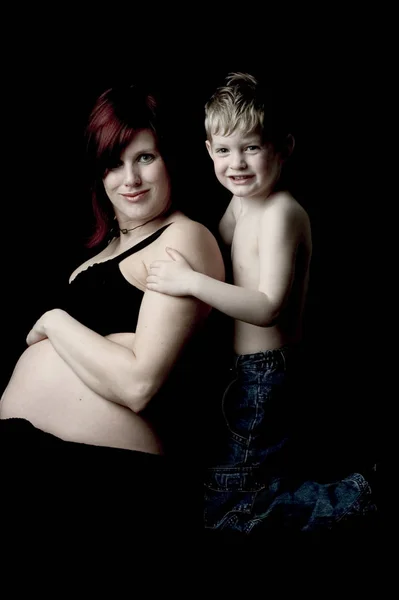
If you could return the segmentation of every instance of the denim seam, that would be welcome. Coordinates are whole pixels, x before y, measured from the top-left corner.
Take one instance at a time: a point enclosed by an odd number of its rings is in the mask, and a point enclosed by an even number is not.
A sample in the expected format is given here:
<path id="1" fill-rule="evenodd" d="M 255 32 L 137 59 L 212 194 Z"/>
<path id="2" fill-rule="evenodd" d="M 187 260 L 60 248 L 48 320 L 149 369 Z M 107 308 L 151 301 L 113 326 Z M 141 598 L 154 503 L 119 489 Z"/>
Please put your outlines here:
<path id="1" fill-rule="evenodd" d="M 224 420 L 228 429 L 228 430 L 237 441 L 243 443 L 246 447 L 248 443 L 246 439 L 235 432 L 231 429 L 229 422 L 226 415 L 225 406 L 225 401 L 230 390 L 232 386 L 236 383 L 238 378 L 237 379 L 237 375 L 228 385 L 224 392 L 222 400 L 222 409 Z"/>
<path id="2" fill-rule="evenodd" d="M 340 521 L 350 512 L 358 505 L 361 499 L 366 496 L 371 495 L 371 488 L 367 481 L 362 477 L 359 482 L 358 477 L 350 479 L 357 485 L 359 493 L 356 498 L 336 520 L 336 523 Z M 355 473 L 354 476 L 359 475 Z"/>
<path id="3" fill-rule="evenodd" d="M 258 418 L 259 411 L 259 407 L 260 385 L 260 375 L 258 371 L 257 376 L 257 396 L 255 404 L 256 408 L 255 416 L 254 417 L 252 421 L 251 426 L 249 429 L 249 437 L 247 447 L 245 452 L 245 456 L 244 461 L 247 462 L 248 458 L 249 448 L 251 447 L 251 443 L 253 438 L 252 432 L 254 428 Z"/>

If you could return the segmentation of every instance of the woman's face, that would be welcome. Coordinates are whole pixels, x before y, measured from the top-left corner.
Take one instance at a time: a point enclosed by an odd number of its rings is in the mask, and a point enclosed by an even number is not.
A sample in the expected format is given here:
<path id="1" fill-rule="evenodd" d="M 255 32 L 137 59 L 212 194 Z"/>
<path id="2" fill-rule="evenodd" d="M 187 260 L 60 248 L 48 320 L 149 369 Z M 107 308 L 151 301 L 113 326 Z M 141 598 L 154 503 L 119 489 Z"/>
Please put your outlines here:
<path id="1" fill-rule="evenodd" d="M 158 151 L 156 137 L 150 129 L 138 130 L 131 142 L 122 153 L 119 162 L 107 172 L 103 180 L 105 191 L 113 206 L 120 227 L 126 227 L 137 222 L 150 220 L 164 213 L 170 205 L 170 179 L 163 159 Z"/>

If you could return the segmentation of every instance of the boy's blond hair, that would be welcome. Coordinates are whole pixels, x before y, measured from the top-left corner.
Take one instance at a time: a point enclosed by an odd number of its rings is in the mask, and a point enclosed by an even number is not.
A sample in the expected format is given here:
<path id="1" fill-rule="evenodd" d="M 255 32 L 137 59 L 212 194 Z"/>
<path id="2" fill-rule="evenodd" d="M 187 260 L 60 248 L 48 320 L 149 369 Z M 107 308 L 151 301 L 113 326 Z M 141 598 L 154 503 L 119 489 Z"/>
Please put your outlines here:
<path id="1" fill-rule="evenodd" d="M 263 132 L 264 118 L 264 105 L 258 92 L 258 82 L 252 75 L 238 72 L 236 73 L 230 73 L 227 77 L 224 86 L 218 88 L 205 106 L 205 127 L 207 139 L 211 141 L 212 135 L 220 135 L 227 136 L 238 130 L 251 133 L 257 130 Z"/>

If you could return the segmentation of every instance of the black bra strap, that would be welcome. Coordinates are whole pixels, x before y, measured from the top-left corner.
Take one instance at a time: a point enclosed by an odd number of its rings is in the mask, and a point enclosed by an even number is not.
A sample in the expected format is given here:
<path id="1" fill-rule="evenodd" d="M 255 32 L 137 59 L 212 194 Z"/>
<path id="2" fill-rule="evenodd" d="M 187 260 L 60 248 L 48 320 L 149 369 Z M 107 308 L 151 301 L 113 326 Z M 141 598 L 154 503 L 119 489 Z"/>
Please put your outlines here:
<path id="1" fill-rule="evenodd" d="M 140 242 L 116 257 L 115 257 L 119 262 L 125 258 L 135 253 L 149 245 L 154 241 L 162 234 L 164 230 L 168 228 L 172 223 L 168 223 Z"/>

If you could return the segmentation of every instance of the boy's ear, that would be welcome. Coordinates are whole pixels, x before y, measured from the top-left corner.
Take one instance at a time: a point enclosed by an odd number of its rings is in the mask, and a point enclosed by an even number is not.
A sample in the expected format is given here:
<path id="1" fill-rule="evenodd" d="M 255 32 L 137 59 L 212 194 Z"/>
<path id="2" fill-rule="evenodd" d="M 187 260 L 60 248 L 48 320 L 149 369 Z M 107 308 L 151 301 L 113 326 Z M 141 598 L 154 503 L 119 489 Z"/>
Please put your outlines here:
<path id="1" fill-rule="evenodd" d="M 286 138 L 286 142 L 284 152 L 284 159 L 288 159 L 290 157 L 294 150 L 295 146 L 295 139 L 292 134 L 288 134 Z"/>
<path id="2" fill-rule="evenodd" d="M 206 139 L 205 143 L 207 150 L 209 154 L 213 161 L 213 158 L 211 144 L 208 139 L 207 141 Z"/>

